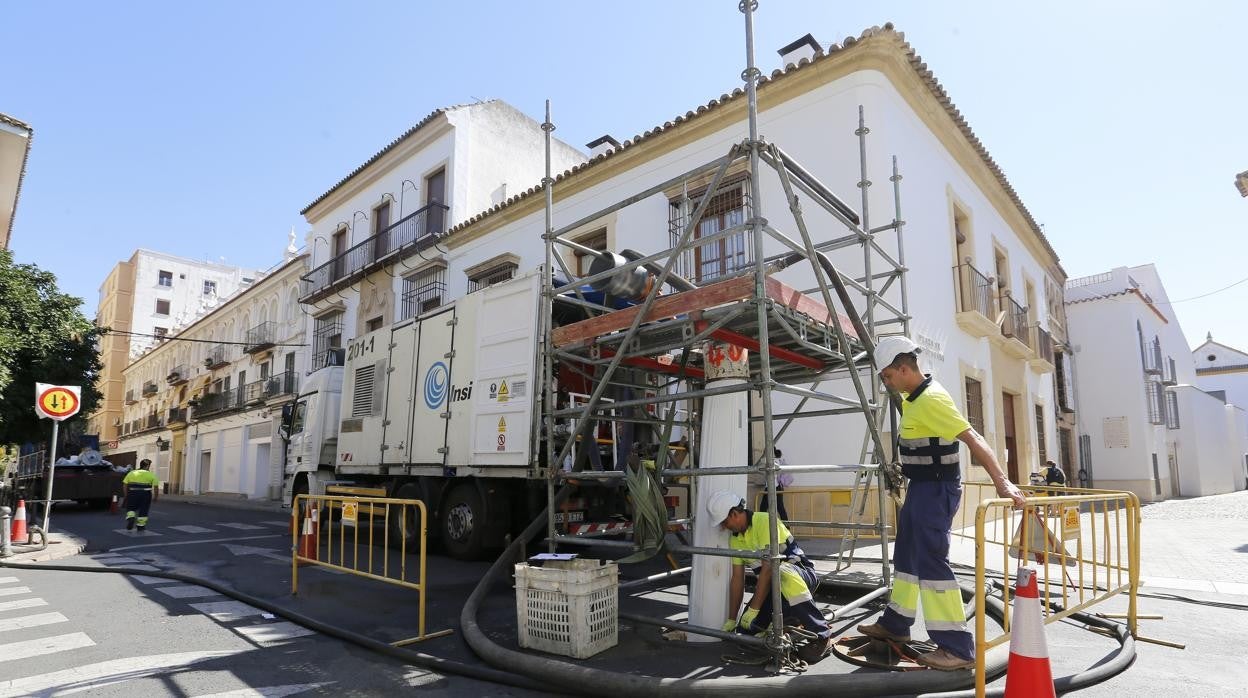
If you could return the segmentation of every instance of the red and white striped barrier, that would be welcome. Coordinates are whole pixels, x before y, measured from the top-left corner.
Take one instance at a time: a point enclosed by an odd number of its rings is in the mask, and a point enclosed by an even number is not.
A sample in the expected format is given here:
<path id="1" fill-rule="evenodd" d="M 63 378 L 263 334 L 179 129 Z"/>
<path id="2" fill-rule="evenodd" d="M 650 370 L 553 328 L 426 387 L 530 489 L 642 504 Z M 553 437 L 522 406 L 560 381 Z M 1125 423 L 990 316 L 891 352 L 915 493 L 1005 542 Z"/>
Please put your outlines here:
<path id="1" fill-rule="evenodd" d="M 1029 568 L 1020 568 L 1017 574 L 1014 607 L 1010 631 L 1010 650 L 1006 677 L 1005 698 L 1055 698 L 1055 690 L 1045 636 L 1035 571 Z"/>

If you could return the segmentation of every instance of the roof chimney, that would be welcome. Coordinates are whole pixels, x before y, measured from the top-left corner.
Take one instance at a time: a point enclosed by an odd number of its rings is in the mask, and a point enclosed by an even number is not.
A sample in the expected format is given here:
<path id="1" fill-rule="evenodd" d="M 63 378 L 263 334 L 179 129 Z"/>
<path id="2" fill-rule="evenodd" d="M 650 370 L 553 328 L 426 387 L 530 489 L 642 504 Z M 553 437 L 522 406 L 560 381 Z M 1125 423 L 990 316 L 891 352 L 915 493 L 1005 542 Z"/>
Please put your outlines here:
<path id="1" fill-rule="evenodd" d="M 813 60 L 816 54 L 823 52 L 821 47 L 809 32 L 802 37 L 778 50 L 781 60 L 782 67 L 786 67 L 791 64 L 796 65 L 803 59 Z"/>
<path id="2" fill-rule="evenodd" d="M 586 147 L 590 149 L 590 157 L 591 159 L 615 149 L 621 147 L 620 143 L 610 135 L 604 135 L 586 144 Z"/>

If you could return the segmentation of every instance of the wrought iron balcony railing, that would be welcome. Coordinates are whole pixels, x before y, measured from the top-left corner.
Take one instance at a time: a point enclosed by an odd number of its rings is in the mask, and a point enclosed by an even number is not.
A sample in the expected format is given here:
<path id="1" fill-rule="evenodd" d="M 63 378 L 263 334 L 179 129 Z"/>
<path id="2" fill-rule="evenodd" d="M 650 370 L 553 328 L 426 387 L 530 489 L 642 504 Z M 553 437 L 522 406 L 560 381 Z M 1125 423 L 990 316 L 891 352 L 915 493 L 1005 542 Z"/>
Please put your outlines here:
<path id="1" fill-rule="evenodd" d="M 158 387 L 154 381 L 148 381 L 144 383 L 142 390 L 142 395 L 146 397 L 154 395 L 158 392 Z"/>
<path id="2" fill-rule="evenodd" d="M 190 377 L 188 369 L 184 363 L 173 368 L 167 376 L 166 378 L 169 385 L 176 385 L 184 383 L 188 381 Z"/>
<path id="3" fill-rule="evenodd" d="M 1032 346 L 1030 327 L 1027 322 L 1027 310 L 1006 294 L 1000 297 L 1001 306 L 1005 310 L 1005 314 L 1002 325 L 1002 331 L 1004 335 L 1018 340 L 1031 349 Z"/>
<path id="4" fill-rule="evenodd" d="M 136 403 L 137 401 L 135 398 L 133 390 L 129 390 L 125 392 L 124 405 L 131 405 Z"/>
<path id="5" fill-rule="evenodd" d="M 1041 359 L 1045 360 L 1050 364 L 1054 364 L 1054 351 L 1052 338 L 1049 332 L 1037 325 L 1033 326 L 1035 342 L 1033 348 Z"/>
<path id="6" fill-rule="evenodd" d="M 339 287 L 372 270 L 393 256 L 400 258 L 432 246 L 444 231 L 449 207 L 439 203 L 432 203 L 405 217 L 383 230 L 312 270 L 301 278 L 301 302 L 311 302 Z"/>
<path id="7" fill-rule="evenodd" d="M 278 323 L 271 321 L 265 321 L 249 329 L 246 334 L 244 352 L 251 354 L 266 350 L 275 346 Z"/>
<path id="8" fill-rule="evenodd" d="M 205 367 L 209 369 L 214 369 L 228 364 L 229 362 L 227 351 L 227 346 L 224 344 L 216 344 L 209 349 L 204 360 Z"/>
<path id="9" fill-rule="evenodd" d="M 959 312 L 978 312 L 986 318 L 993 318 L 995 314 L 994 302 L 994 285 L 991 279 L 983 274 L 968 262 L 954 267 L 959 286 L 960 305 Z"/>

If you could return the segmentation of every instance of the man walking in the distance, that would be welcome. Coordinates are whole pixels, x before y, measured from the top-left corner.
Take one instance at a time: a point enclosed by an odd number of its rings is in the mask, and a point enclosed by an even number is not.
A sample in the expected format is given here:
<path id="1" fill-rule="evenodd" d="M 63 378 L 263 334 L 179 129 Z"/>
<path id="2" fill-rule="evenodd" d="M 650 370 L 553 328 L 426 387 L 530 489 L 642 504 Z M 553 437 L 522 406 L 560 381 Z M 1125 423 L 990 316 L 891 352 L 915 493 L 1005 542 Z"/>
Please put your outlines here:
<path id="1" fill-rule="evenodd" d="M 157 490 L 159 482 L 156 476 L 150 471 L 151 463 L 150 459 L 142 459 L 138 468 L 128 473 L 123 480 L 123 495 L 126 507 L 126 529 L 130 530 L 136 527 L 139 532 L 144 531 L 148 523 L 150 507 L 158 496 Z"/>
<path id="2" fill-rule="evenodd" d="M 921 348 L 905 336 L 891 336 L 878 339 L 874 358 L 884 384 L 901 394 L 898 454 L 904 475 L 909 479 L 906 496 L 898 518 L 893 560 L 895 573 L 888 606 L 877 623 L 857 626 L 861 633 L 876 640 L 910 641 L 910 630 L 922 602 L 928 635 L 938 649 L 919 656 L 916 661 L 930 668 L 949 671 L 973 667 L 975 656 L 974 640 L 968 629 L 959 585 L 948 560 L 952 523 L 961 498 L 960 442 L 965 444 L 993 481 L 998 495 L 1022 506 L 1026 500 L 1017 487 L 1006 478 L 992 450 L 961 414 L 949 393 L 929 375 L 922 374 L 917 361 Z"/>

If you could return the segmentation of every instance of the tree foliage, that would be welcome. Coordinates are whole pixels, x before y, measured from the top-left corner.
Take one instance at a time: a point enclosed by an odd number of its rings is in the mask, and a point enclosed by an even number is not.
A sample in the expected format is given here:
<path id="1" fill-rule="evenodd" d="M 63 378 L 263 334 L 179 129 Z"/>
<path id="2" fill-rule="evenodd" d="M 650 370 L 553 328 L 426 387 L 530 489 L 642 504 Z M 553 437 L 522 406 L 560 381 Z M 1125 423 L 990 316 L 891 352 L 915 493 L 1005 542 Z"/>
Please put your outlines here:
<path id="1" fill-rule="evenodd" d="M 97 349 L 98 341 L 103 332 L 81 314 L 82 300 L 61 292 L 57 287 L 55 275 L 32 264 L 14 264 L 11 251 L 0 249 L 0 443 L 18 443 L 46 439 L 47 421 L 39 419 L 34 410 L 35 382 L 82 386 L 82 406 L 75 420 L 83 419 L 97 407 L 101 396 L 95 385 L 102 366 Z"/>

